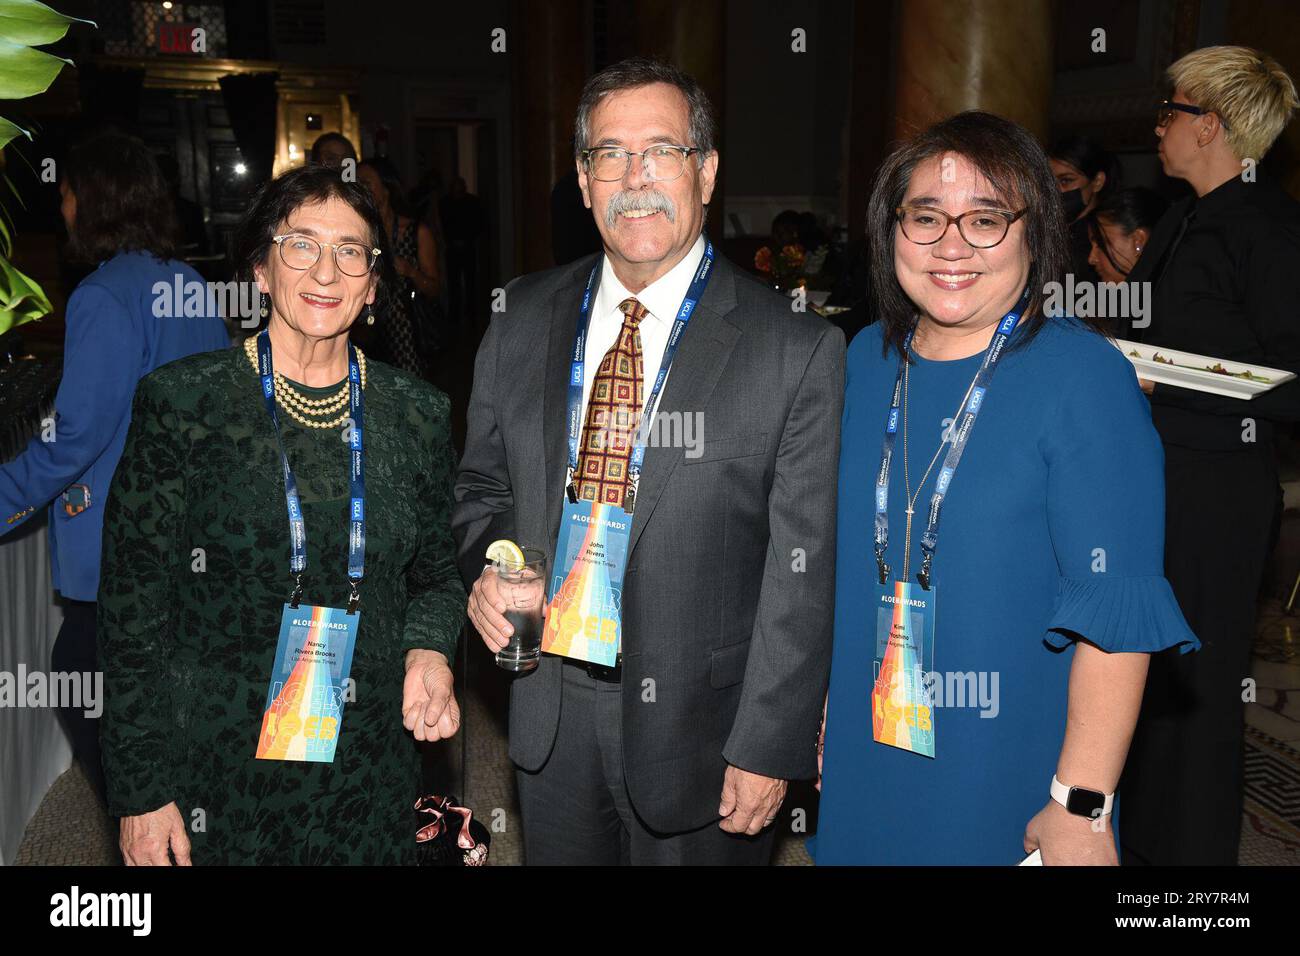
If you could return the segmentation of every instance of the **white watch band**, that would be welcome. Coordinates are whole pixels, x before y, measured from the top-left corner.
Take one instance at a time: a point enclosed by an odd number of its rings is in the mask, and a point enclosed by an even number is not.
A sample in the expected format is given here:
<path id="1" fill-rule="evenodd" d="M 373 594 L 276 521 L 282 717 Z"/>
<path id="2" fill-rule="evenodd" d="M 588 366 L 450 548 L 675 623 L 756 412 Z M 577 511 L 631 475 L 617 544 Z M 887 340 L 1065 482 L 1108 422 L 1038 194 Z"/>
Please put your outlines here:
<path id="1" fill-rule="evenodd" d="M 1062 783 L 1053 775 L 1050 787 L 1050 797 L 1064 807 L 1068 807 L 1068 800 L 1071 789 Z M 1105 802 L 1100 814 L 1101 816 L 1109 815 L 1112 811 L 1114 796 L 1113 792 L 1105 795 Z"/>

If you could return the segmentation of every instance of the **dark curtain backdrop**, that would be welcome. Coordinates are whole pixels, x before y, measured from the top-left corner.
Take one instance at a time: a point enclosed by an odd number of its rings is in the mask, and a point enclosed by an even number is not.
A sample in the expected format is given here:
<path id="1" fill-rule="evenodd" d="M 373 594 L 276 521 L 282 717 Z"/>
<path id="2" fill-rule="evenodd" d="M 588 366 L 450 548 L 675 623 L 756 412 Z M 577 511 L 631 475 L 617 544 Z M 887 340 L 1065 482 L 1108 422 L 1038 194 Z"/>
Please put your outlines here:
<path id="1" fill-rule="evenodd" d="M 227 75 L 219 79 L 219 83 L 234 134 L 244 162 L 252 174 L 249 182 L 260 183 L 270 179 L 273 167 L 276 135 L 277 97 L 276 87 L 277 73 Z"/>

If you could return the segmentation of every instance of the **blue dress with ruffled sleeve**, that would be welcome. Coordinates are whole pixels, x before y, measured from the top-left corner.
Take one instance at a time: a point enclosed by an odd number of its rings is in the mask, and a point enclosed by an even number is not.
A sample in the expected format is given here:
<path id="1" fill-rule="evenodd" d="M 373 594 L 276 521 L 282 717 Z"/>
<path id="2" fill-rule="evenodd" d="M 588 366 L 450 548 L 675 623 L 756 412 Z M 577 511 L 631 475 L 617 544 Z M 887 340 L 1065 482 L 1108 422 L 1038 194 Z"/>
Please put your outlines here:
<path id="1" fill-rule="evenodd" d="M 873 742 L 871 706 L 874 624 L 873 492 L 898 361 L 896 351 L 884 356 L 879 324 L 861 331 L 849 349 L 840 470 L 836 615 L 816 853 L 817 864 L 1013 864 L 1022 859 L 1024 826 L 1045 804 L 1065 732 L 1068 682 L 1075 641 L 1081 638 L 1109 652 L 1152 652 L 1178 645 L 1186 652 L 1198 646 L 1163 575 L 1164 454 L 1131 364 L 1108 340 L 1071 320 L 1057 320 L 1022 344 L 1023 324 L 999 363 L 943 507 L 933 574 L 936 617 L 933 673 L 936 747 L 933 759 Z M 909 372 L 909 466 L 913 483 L 924 473 L 982 360 L 982 354 L 954 361 L 918 360 Z M 901 434 L 890 475 L 888 563 L 897 577 L 903 566 L 905 502 Z M 917 501 L 912 544 L 912 581 L 919 566 L 919 545 L 941 461 L 932 469 Z"/>

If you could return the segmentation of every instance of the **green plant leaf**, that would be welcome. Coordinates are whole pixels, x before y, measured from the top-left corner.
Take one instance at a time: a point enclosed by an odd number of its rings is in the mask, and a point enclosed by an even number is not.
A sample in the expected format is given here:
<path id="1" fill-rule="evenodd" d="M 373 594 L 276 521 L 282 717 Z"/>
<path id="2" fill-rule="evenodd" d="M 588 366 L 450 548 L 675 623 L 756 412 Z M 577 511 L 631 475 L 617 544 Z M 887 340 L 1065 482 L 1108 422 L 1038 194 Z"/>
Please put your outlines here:
<path id="1" fill-rule="evenodd" d="M 17 326 L 40 318 L 52 312 L 52 305 L 38 284 L 15 268 L 7 259 L 0 257 L 0 335 Z"/>
<path id="2" fill-rule="evenodd" d="M 12 253 L 12 237 L 14 226 L 13 218 L 4 202 L 0 200 L 0 256 L 9 257 Z M 17 191 L 12 181 L 7 174 L 0 173 L 0 179 L 14 194 L 22 208 L 26 208 L 25 203 Z"/>
<path id="3" fill-rule="evenodd" d="M 64 15 L 35 0 L 0 0 L 0 35 L 15 42 L 29 46 L 37 46 L 55 42 L 63 38 L 72 23 L 86 23 L 95 26 L 94 22 Z"/>
<path id="4" fill-rule="evenodd" d="M 9 143 L 19 136 L 26 136 L 30 141 L 32 138 L 31 132 L 23 128 L 0 116 L 0 149 L 2 149 Z"/>
<path id="5" fill-rule="evenodd" d="M 41 93 L 47 90 L 63 67 L 72 64 L 69 60 L 43 52 L 0 36 L 0 99 L 21 99 Z"/>
<path id="6" fill-rule="evenodd" d="M 22 209 L 26 210 L 26 206 L 25 201 L 8 175 L 4 173 L 0 173 L 0 180 L 8 189 L 13 195 Z M 2 203 L 0 203 L 0 209 L 4 208 Z"/>

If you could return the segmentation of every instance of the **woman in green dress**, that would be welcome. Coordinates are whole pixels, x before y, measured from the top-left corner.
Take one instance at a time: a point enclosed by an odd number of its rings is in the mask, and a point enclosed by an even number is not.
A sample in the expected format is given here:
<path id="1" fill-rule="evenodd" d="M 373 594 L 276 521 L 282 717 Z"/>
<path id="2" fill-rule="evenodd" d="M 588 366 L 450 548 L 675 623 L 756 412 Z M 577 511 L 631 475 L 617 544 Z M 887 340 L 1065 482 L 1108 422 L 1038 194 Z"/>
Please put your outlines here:
<path id="1" fill-rule="evenodd" d="M 243 346 L 172 362 L 142 379 L 136 392 L 128 439 L 107 503 L 99 609 L 100 661 L 107 688 L 102 734 L 110 811 L 122 818 L 121 847 L 127 864 L 212 863 L 394 864 L 412 861 L 419 760 L 416 742 L 450 737 L 460 725 L 451 669 L 466 597 L 455 568 L 449 518 L 454 461 L 445 394 L 348 346 L 349 326 L 383 302 L 394 278 L 381 221 L 366 190 L 321 166 L 290 171 L 261 189 L 235 240 L 239 278 L 257 283 L 268 328 Z M 334 609 L 335 620 L 355 622 L 350 672 L 340 684 L 342 714 L 332 747 L 308 760 L 268 759 L 268 697 L 296 592 L 298 610 Z M 295 503 L 303 521 L 292 534 Z"/>

